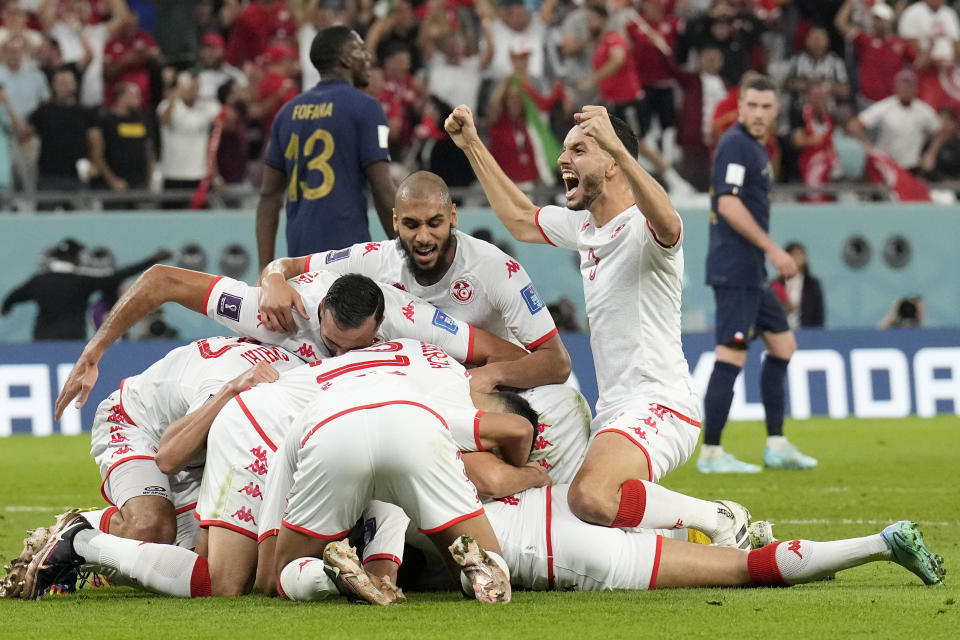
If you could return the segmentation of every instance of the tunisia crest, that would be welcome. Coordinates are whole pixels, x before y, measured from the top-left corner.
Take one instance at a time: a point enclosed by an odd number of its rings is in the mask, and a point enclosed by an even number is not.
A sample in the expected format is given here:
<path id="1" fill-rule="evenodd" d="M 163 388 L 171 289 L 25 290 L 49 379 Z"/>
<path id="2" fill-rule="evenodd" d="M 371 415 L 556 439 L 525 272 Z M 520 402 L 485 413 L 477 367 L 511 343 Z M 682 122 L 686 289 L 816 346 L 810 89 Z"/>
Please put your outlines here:
<path id="1" fill-rule="evenodd" d="M 461 304 L 466 304 L 471 300 L 474 293 L 474 288 L 471 282 L 466 279 L 460 279 L 453 283 L 450 292 L 455 301 Z"/>

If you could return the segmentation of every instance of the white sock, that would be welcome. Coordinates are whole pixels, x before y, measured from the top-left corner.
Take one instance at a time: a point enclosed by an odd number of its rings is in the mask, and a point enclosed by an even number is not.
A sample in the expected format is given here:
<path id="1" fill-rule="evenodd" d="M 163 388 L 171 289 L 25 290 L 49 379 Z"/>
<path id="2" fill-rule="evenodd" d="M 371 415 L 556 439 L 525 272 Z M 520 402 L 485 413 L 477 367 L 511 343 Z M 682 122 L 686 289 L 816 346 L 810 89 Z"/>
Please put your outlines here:
<path id="1" fill-rule="evenodd" d="M 766 440 L 766 446 L 769 448 L 782 451 L 786 450 L 791 446 L 788 440 L 785 436 L 779 435 L 781 436 L 768 436 Z"/>
<path id="2" fill-rule="evenodd" d="M 707 461 L 711 461 L 723 455 L 724 451 L 722 445 L 714 445 L 702 444 L 700 452 L 699 459 Z"/>
<path id="3" fill-rule="evenodd" d="M 296 601 L 320 601 L 332 597 L 339 596 L 339 592 L 335 584 L 324 571 L 324 561 L 315 557 L 302 557 L 294 560 L 284 567 L 280 574 L 279 583 L 281 593 L 286 599 Z"/>
<path id="4" fill-rule="evenodd" d="M 96 571 L 104 573 L 110 581 L 111 574 L 133 581 L 142 588 L 175 597 L 201 597 L 210 595 L 210 579 L 206 559 L 193 552 L 176 546 L 144 542 L 123 538 L 93 530 L 86 530 L 77 533 L 74 539 L 74 550 Z"/>
<path id="5" fill-rule="evenodd" d="M 510 573 L 509 568 L 504 558 L 495 552 L 489 550 L 485 550 L 487 556 L 497 564 L 501 568 L 509 583 L 510 577 Z M 470 597 L 474 597 L 475 594 L 471 580 L 462 570 L 460 573 L 460 582 L 463 593 Z"/>
<path id="6" fill-rule="evenodd" d="M 646 494 L 645 504 L 642 517 L 638 526 L 644 529 L 677 529 L 685 527 L 696 528 L 712 538 L 726 522 L 720 523 L 717 510 L 718 504 L 672 491 L 652 482 L 641 480 Z"/>
<path id="7" fill-rule="evenodd" d="M 776 547 L 776 564 L 786 584 L 796 584 L 815 581 L 839 571 L 874 561 L 890 559 L 892 555 L 890 548 L 879 533 L 865 537 L 825 542 L 802 540 L 785 541 Z"/>

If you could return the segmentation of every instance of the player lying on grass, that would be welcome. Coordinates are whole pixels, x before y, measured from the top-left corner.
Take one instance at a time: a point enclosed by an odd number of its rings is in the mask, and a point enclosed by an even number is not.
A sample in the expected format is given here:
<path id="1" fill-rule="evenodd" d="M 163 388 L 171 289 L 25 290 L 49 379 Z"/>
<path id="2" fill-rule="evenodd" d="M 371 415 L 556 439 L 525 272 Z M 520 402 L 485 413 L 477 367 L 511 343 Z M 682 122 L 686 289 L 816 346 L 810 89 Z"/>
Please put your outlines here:
<path id="1" fill-rule="evenodd" d="M 263 343 L 284 347 L 308 362 L 344 353 L 350 349 L 367 346 L 379 340 L 407 337 L 435 344 L 461 362 L 481 365 L 524 356 L 525 351 L 484 331 L 457 320 L 430 305 L 387 285 L 375 285 L 386 302 L 380 322 L 371 322 L 355 328 L 339 327 L 330 310 L 323 309 L 323 300 L 331 286 L 342 277 L 331 273 L 304 274 L 295 284 L 309 311 L 309 320 L 298 319 L 298 331 L 292 335 L 277 333 L 265 329 L 259 319 L 257 304 L 260 289 L 229 278 L 165 266 L 155 266 L 136 279 L 117 303 L 83 351 L 68 377 L 57 399 L 54 415 L 59 419 L 67 405 L 76 397 L 75 407 L 85 403 L 98 377 L 98 364 L 107 348 L 131 326 L 165 302 L 175 302 L 189 309 L 208 316 L 235 332 Z M 344 298 L 347 303 L 358 295 L 371 295 L 372 279 L 350 273 L 342 285 Z"/>
<path id="2" fill-rule="evenodd" d="M 563 441 L 589 441 L 590 410 L 580 392 L 563 383 L 570 373 L 570 360 L 552 318 L 521 264 L 492 244 L 457 231 L 458 213 L 443 178 L 422 170 L 406 177 L 397 189 L 392 221 L 398 239 L 376 243 L 366 243 L 301 257 L 281 258 L 270 263 L 261 274 L 260 311 L 265 328 L 279 332 L 296 331 L 295 314 L 307 318 L 302 298 L 287 281 L 311 270 L 362 274 L 415 295 L 455 318 L 524 346 L 530 353 L 516 360 L 494 363 L 471 370 L 473 388 L 489 392 L 496 387 L 536 388 L 522 394 L 541 415 L 540 423 L 551 430 L 538 442 L 537 455 L 555 483 L 571 481 L 576 468 L 556 455 L 554 444 Z"/>

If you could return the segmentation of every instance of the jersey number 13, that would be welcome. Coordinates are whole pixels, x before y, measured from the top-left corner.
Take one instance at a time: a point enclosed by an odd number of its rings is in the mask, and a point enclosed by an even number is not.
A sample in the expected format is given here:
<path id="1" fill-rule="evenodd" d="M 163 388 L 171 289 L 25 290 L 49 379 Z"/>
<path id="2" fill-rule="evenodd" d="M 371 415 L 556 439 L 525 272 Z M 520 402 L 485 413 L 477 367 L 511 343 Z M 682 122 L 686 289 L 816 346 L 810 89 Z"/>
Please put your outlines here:
<path id="1" fill-rule="evenodd" d="M 335 145 L 334 140 L 329 131 L 322 129 L 317 129 L 306 139 L 303 145 L 302 154 L 307 161 L 302 180 L 299 174 L 299 163 L 301 150 L 300 143 L 300 135 L 292 133 L 284 154 L 286 158 L 292 161 L 292 170 L 288 190 L 288 201 L 297 201 L 301 194 L 305 200 L 313 200 L 320 199 L 328 195 L 334 187 L 335 177 L 333 168 L 328 162 L 334 152 Z M 321 173 L 322 180 L 319 186 L 309 187 L 306 178 L 309 171 L 317 171 Z M 315 147 L 318 143 L 322 144 L 322 149 L 315 155 Z"/>

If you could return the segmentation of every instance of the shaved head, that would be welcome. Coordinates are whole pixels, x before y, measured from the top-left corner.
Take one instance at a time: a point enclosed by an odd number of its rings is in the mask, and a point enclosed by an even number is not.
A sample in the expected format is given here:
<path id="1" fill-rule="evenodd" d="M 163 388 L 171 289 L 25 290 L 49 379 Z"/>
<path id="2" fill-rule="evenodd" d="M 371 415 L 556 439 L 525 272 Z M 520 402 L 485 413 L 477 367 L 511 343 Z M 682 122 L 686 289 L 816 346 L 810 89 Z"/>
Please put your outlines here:
<path id="1" fill-rule="evenodd" d="M 436 174 L 426 171 L 418 171 L 407 176 L 398 187 L 395 198 L 398 204 L 402 201 L 421 201 L 439 197 L 441 207 L 449 206 L 452 202 L 448 187 L 444 180 Z"/>

